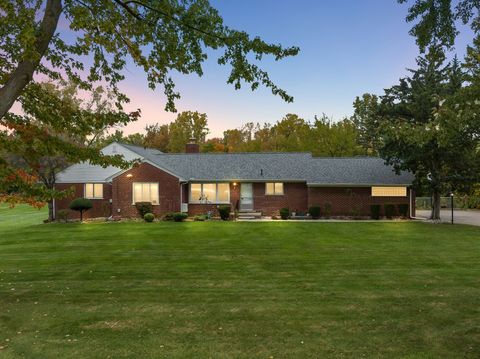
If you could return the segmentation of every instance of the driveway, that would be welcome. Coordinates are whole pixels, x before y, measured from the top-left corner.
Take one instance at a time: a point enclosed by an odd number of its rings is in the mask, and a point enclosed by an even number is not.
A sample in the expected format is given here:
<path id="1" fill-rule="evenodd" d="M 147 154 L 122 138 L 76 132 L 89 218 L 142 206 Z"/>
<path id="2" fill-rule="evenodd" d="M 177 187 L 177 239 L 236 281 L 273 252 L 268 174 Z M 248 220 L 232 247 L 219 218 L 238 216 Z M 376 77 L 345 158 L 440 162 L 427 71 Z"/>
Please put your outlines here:
<path id="1" fill-rule="evenodd" d="M 480 210 L 454 210 L 454 223 L 475 225 L 480 227 Z M 450 223 L 451 219 L 451 209 L 445 210 L 441 210 L 441 221 Z M 428 218 L 430 215 L 430 211 L 424 210 L 417 210 L 416 213 L 417 217 L 422 218 Z"/>

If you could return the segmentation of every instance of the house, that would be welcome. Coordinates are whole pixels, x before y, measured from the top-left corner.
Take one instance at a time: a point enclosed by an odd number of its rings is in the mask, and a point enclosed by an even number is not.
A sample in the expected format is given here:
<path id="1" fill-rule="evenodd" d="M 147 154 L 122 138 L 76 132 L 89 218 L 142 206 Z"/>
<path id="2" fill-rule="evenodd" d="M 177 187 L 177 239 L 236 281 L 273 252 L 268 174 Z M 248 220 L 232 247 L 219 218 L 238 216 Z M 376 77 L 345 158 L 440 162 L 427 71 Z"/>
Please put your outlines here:
<path id="1" fill-rule="evenodd" d="M 70 198 L 54 201 L 55 212 L 67 208 L 72 198 L 83 197 L 93 200 L 93 208 L 85 213 L 85 217 L 138 217 L 135 202 L 151 202 L 157 217 L 169 212 L 185 212 L 190 215 L 203 214 L 209 211 L 216 213 L 220 204 L 230 204 L 232 208 L 241 211 L 257 211 L 267 216 L 277 214 L 281 208 L 288 207 L 291 211 L 306 212 L 310 206 L 317 205 L 329 211 L 332 216 L 351 215 L 369 216 L 371 204 L 408 204 L 412 217 L 414 209 L 414 192 L 411 188 L 413 177 L 410 173 L 397 174 L 378 157 L 317 158 L 308 153 L 199 153 L 199 146 L 194 143 L 187 144 L 186 153 L 172 154 L 163 153 L 157 150 L 113 142 L 102 150 L 105 155 L 122 154 L 126 160 L 138 160 L 138 164 L 127 170 L 111 167 L 104 168 L 86 163 L 72 165 L 58 175 L 56 188 L 62 190 L 73 187 L 74 195 Z"/>

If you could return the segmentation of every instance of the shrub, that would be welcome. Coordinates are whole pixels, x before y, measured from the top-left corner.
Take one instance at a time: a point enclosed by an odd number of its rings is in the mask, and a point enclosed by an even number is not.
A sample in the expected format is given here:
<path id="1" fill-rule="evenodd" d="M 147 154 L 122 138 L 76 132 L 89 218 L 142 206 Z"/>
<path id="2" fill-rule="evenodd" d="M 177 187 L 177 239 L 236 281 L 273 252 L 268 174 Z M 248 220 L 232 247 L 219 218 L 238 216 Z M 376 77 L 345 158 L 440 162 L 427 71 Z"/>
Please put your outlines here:
<path id="1" fill-rule="evenodd" d="M 272 215 L 271 218 L 273 220 L 278 220 L 278 217 L 276 215 Z"/>
<path id="2" fill-rule="evenodd" d="M 321 207 L 319 206 L 311 206 L 308 211 L 312 218 L 317 219 L 320 217 L 321 211 Z"/>
<path id="3" fill-rule="evenodd" d="M 330 202 L 326 202 L 325 205 L 324 215 L 326 218 L 330 218 L 332 211 L 332 204 Z"/>
<path id="4" fill-rule="evenodd" d="M 221 218 L 223 220 L 228 220 L 230 217 L 230 212 L 231 210 L 229 205 L 221 205 L 223 206 L 219 206 L 218 210 Z"/>
<path id="5" fill-rule="evenodd" d="M 182 222 L 189 216 L 186 213 L 176 212 L 174 213 L 173 214 L 173 220 L 176 222 Z"/>
<path id="6" fill-rule="evenodd" d="M 92 202 L 88 199 L 84 198 L 77 198 L 72 201 L 69 206 L 70 209 L 75 211 L 79 211 L 80 213 L 80 221 L 83 221 L 83 212 L 88 210 L 92 208 L 93 206 Z"/>
<path id="7" fill-rule="evenodd" d="M 280 217 L 284 220 L 288 219 L 290 215 L 290 212 L 288 208 L 284 208 L 280 209 Z"/>
<path id="8" fill-rule="evenodd" d="M 197 215 L 193 217 L 194 221 L 206 221 L 207 219 L 207 215 L 203 214 L 205 215 Z"/>
<path id="9" fill-rule="evenodd" d="M 407 204 L 399 204 L 398 207 L 398 212 L 402 217 L 407 218 L 408 216 L 409 205 Z"/>
<path id="10" fill-rule="evenodd" d="M 61 219 L 65 221 L 66 224 L 68 221 L 69 211 L 65 209 L 63 209 L 58 211 L 58 215 L 59 219 Z"/>
<path id="11" fill-rule="evenodd" d="M 380 215 L 381 207 L 379 204 L 374 204 L 370 206 L 370 208 L 371 218 L 376 220 L 380 219 Z"/>
<path id="12" fill-rule="evenodd" d="M 153 213 L 146 213 L 143 218 L 147 222 L 153 222 L 155 217 Z"/>
<path id="13" fill-rule="evenodd" d="M 391 219 L 396 215 L 396 210 L 395 205 L 391 204 L 386 204 L 384 205 L 385 209 L 385 214 L 386 218 Z"/>
<path id="14" fill-rule="evenodd" d="M 175 212 L 168 212 L 163 216 L 163 220 L 166 221 L 173 221 L 174 219 Z"/>
<path id="15" fill-rule="evenodd" d="M 153 208 L 151 203 L 149 202 L 136 202 L 135 205 L 138 212 L 142 219 L 143 217 L 144 219 L 145 214 L 154 212 L 153 211 Z"/>

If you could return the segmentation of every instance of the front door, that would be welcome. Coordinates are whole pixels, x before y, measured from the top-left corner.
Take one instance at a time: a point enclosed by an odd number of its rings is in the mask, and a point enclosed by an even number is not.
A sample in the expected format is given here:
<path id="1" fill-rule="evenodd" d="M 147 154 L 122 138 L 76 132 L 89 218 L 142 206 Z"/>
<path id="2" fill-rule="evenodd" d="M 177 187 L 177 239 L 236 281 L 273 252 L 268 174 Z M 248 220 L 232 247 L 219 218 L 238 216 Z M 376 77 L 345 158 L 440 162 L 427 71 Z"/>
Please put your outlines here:
<path id="1" fill-rule="evenodd" d="M 253 210 L 253 192 L 252 183 L 241 183 L 240 192 L 240 210 L 243 211 Z"/>

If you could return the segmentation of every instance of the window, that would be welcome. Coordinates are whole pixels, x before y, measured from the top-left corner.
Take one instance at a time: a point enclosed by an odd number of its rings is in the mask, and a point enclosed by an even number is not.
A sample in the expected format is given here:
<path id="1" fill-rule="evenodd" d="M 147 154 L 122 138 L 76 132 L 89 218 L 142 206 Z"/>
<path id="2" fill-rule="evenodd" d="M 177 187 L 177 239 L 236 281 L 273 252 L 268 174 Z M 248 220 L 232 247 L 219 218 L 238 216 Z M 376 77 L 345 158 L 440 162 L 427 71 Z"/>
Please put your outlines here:
<path id="1" fill-rule="evenodd" d="M 372 187 L 371 190 L 371 195 L 374 197 L 406 197 L 407 195 L 407 188 L 405 187 Z"/>
<path id="2" fill-rule="evenodd" d="M 159 203 L 158 183 L 134 182 L 133 185 L 133 204 L 140 202 L 149 202 L 154 205 L 158 205 Z"/>
<path id="3" fill-rule="evenodd" d="M 84 194 L 85 198 L 92 199 L 102 199 L 103 197 L 103 184 L 101 183 L 86 183 L 85 185 Z"/>
<path id="4" fill-rule="evenodd" d="M 190 186 L 190 203 L 229 203 L 230 199 L 230 187 L 229 183 L 191 183 Z"/>
<path id="5" fill-rule="evenodd" d="M 266 195 L 283 195 L 284 193 L 284 184 L 282 183 L 266 183 L 265 192 Z"/>

